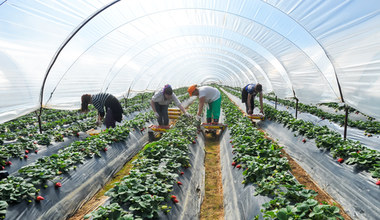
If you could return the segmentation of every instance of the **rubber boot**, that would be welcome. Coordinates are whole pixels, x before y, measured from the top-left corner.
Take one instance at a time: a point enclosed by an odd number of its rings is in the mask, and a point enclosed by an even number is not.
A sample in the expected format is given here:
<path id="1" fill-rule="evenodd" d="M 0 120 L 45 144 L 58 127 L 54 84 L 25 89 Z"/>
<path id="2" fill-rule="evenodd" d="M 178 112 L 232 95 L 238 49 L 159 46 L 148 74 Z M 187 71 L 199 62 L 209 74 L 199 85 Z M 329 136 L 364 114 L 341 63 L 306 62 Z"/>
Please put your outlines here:
<path id="1" fill-rule="evenodd" d="M 211 123 L 212 122 L 212 118 L 207 118 L 206 121 L 207 119 L 207 123 Z"/>

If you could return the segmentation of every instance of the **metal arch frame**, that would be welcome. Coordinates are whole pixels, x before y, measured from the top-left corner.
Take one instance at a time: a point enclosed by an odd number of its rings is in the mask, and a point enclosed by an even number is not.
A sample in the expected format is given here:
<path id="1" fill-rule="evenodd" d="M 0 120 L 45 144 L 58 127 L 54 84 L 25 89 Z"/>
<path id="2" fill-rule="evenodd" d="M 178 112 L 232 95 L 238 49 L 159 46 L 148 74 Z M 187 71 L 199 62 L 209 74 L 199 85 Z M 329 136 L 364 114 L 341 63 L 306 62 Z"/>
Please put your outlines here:
<path id="1" fill-rule="evenodd" d="M 325 49 L 312 33 L 305 28 L 304 27 L 304 26 L 299 23 L 299 22 L 289 15 L 285 13 L 278 8 L 275 7 L 275 6 L 261 0 L 263 3 L 267 4 L 271 7 L 286 15 L 294 22 L 300 27 L 306 31 L 314 40 L 320 47 L 323 52 L 330 63 L 333 69 L 337 83 L 338 89 L 340 93 L 341 99 L 343 103 L 345 102 L 344 99 L 343 94 L 338 76 L 337 75 L 335 67 L 329 55 Z M 323 75 L 324 75 L 322 71 L 321 71 Z M 317 64 L 316 66 L 318 67 Z"/>
<path id="2" fill-rule="evenodd" d="M 110 33 L 116 30 L 120 27 L 130 23 L 141 18 L 150 16 L 151 15 L 155 14 L 164 13 L 170 11 L 186 10 L 193 9 L 199 10 L 199 9 L 203 10 L 214 11 L 231 14 L 236 16 L 239 17 L 250 20 L 251 21 L 259 24 L 278 34 L 279 35 L 284 37 L 284 39 L 288 39 L 274 30 L 266 26 L 251 19 L 234 13 L 222 11 L 220 10 L 215 10 L 207 8 L 182 8 L 180 9 L 170 9 L 159 11 L 152 13 L 146 14 L 143 16 L 138 17 L 131 20 L 127 22 L 122 24 L 115 28 L 111 31 L 104 35 L 96 41 L 83 52 L 76 60 L 76 61 L 90 48 Z M 247 36 L 243 35 L 252 41 L 255 42 L 255 41 Z M 75 62 L 70 66 L 70 68 L 64 73 L 66 74 L 67 72 Z M 277 60 L 276 56 L 272 55 L 276 60 Z M 289 77 L 287 76 L 288 81 L 290 82 L 290 81 Z M 293 44 L 291 45 L 295 45 L 294 43 L 290 41 Z M 292 84 L 290 83 L 291 88 L 292 86 Z M 277 61 L 280 63 L 282 62 Z M 312 62 L 312 63 L 316 64 L 313 62 Z M 63 74 L 62 78 L 64 76 Z M 283 77 L 285 76 L 284 74 Z"/>
<path id="3" fill-rule="evenodd" d="M 43 101 L 43 94 L 46 81 L 49 74 L 58 57 L 62 51 L 65 47 L 76 34 L 89 22 L 99 14 L 108 8 L 120 1 L 121 0 L 116 0 L 104 6 L 95 12 L 86 19 L 73 30 L 63 42 L 59 48 L 58 48 L 49 65 L 45 74 L 45 76 L 41 87 L 40 96 L 40 105 L 42 109 Z"/>
<path id="4" fill-rule="evenodd" d="M 287 38 L 283 35 L 269 27 L 250 18 L 234 13 L 218 10 L 216 10 L 208 8 L 183 8 L 179 9 L 171 9 L 159 11 L 153 13 L 147 14 L 137 18 L 140 18 L 151 15 L 169 11 L 180 10 L 197 9 L 213 11 L 230 14 L 246 19 L 259 24 L 268 29 L 276 33 L 280 36 L 281 36 L 289 42 L 297 48 L 306 56 L 304 57 L 308 57 L 309 59 L 319 71 L 317 72 L 321 73 L 322 77 L 326 79 L 327 85 L 328 83 L 331 89 L 335 94 L 333 87 L 332 89 L 332 84 L 329 83 L 329 80 L 327 80 L 326 76 L 323 71 L 322 72 L 320 68 L 308 54 L 294 43 Z M 296 24 L 307 32 L 314 40 L 321 47 L 322 51 L 325 51 L 321 45 L 319 43 L 305 28 L 297 22 L 296 23 Z M 267 4 L 271 7 L 274 8 L 279 12 L 287 16 L 287 17 L 291 17 L 290 16 L 284 13 L 270 4 Z M 293 84 L 292 84 L 290 79 L 286 73 L 287 77 L 286 77 L 290 83 L 290 87 L 292 88 L 292 92 L 294 92 Z M 327 55 L 325 52 L 325 54 L 329 61 L 329 64 L 333 67 L 332 63 L 330 59 Z M 256 41 L 248 37 L 252 41 L 256 42 Z M 130 21 L 133 21 L 137 19 L 134 19 Z M 274 56 L 277 60 L 278 60 L 276 56 Z M 334 67 L 334 71 L 335 73 L 335 69 Z M 287 73 L 287 71 L 284 72 Z M 245 36 L 247 35 L 242 35 Z"/>
<path id="5" fill-rule="evenodd" d="M 152 48 L 152 45 L 156 45 L 160 43 L 161 42 L 169 40 L 167 39 L 177 38 L 177 35 L 176 37 L 168 38 L 162 41 L 158 41 L 152 44 L 148 45 L 144 44 L 145 48 L 136 53 L 132 56 L 128 56 L 128 60 L 132 60 L 133 59 L 140 54 L 146 50 Z M 284 74 L 280 74 L 283 78 L 286 83 L 286 79 L 288 79 L 289 82 L 289 78 L 287 76 L 286 71 L 281 62 L 273 55 L 268 51 L 268 54 L 272 57 L 263 57 L 264 60 L 269 60 L 267 59 L 272 58 L 277 61 L 278 66 L 279 66 L 283 67 Z M 228 38 L 224 38 L 217 35 L 212 37 L 221 38 L 235 43 L 238 45 L 240 45 L 238 42 Z M 263 74 L 264 78 L 267 79 L 267 80 L 270 85 L 270 81 L 264 71 L 260 71 L 261 74 Z M 124 64 L 124 65 L 120 67 L 118 71 L 116 71 L 114 78 L 124 67 L 128 64 Z M 248 40 L 258 45 L 256 42 L 251 39 L 244 36 Z M 255 51 L 252 48 L 248 47 L 242 45 L 243 46 L 241 47 L 247 48 L 251 51 Z M 194 36 L 192 35 L 180 35 L 180 37 L 187 36 Z M 266 61 L 271 65 L 273 65 L 273 62 Z M 258 70 L 257 65 L 257 64 L 258 63 L 254 62 L 256 64 L 255 66 Z M 126 52 L 124 54 L 119 57 L 125 56 Z M 193 35 L 196 36 L 201 36 L 199 35 Z M 124 63 L 129 63 L 125 61 Z M 265 50 L 265 48 L 262 49 Z M 277 69 L 279 68 L 274 68 Z"/>
<path id="6" fill-rule="evenodd" d="M 86 19 L 73 30 L 63 42 L 54 55 L 51 60 L 48 67 L 41 87 L 40 94 L 40 110 L 38 116 L 39 125 L 40 133 L 42 133 L 41 117 L 43 105 L 43 96 L 45 84 L 48 76 L 59 55 L 65 47 L 76 34 L 90 21 L 99 14 L 108 8 L 120 1 L 121 0 L 115 0 L 115 1 L 108 3 L 110 4 L 105 5 L 101 8 L 95 12 Z"/>
<path id="7" fill-rule="evenodd" d="M 234 13 L 227 11 L 227 9 L 223 11 L 224 10 L 218 10 L 207 8 L 200 8 L 202 7 L 197 8 L 193 7 L 195 8 L 182 8 L 178 9 L 178 8 L 156 11 L 152 13 L 144 14 L 144 16 L 141 16 L 133 19 L 123 24 L 124 25 L 141 18 L 155 14 L 161 13 L 169 11 L 188 10 L 188 9 L 201 10 L 206 10 L 220 12 L 225 14 L 229 14 L 244 18 L 261 25 L 272 31 L 277 34 L 284 37 L 284 39 L 288 39 L 279 33 L 265 25 L 250 18 Z M 93 15 L 83 23 L 81 24 L 79 28 L 77 28 L 74 34 L 72 34 L 66 42 L 68 42 L 85 24 L 102 11 L 107 8 L 119 1 L 114 1 Z M 299 23 L 295 23 L 299 25 L 298 26 L 303 28 L 317 43 L 325 53 L 332 66 L 334 67 L 331 62 L 331 59 L 328 57 L 326 52 L 316 39 L 301 25 Z M 42 107 L 43 92 L 44 88 L 44 87 L 48 73 L 47 73 L 44 80 L 43 84 L 43 88 L 41 90 L 41 101 L 40 103 Z M 290 16 L 284 13 L 277 8 L 269 4 L 267 4 L 271 7 L 282 13 L 288 17 L 291 18 Z M 59 53 L 53 58 L 54 62 L 50 64 L 48 71 L 49 72 L 57 57 L 58 57 Z M 320 70 L 318 66 L 310 56 L 308 56 L 314 65 Z M 297 46 L 298 45 L 291 41 L 290 42 L 297 47 Z M 59 52 L 64 48 L 62 46 Z M 321 72 L 324 77 L 324 75 L 322 71 L 318 71 Z M 253 39 L 249 38 L 253 41 L 255 41 Z M 336 75 L 336 71 L 335 73 L 335 77 Z M 331 88 L 331 85 L 329 82 L 330 86 Z M 102 39 L 101 37 L 99 40 Z M 118 28 L 113 29 L 114 30 Z M 304 50 L 299 50 L 302 51 Z M 288 78 L 290 81 L 289 77 Z"/>

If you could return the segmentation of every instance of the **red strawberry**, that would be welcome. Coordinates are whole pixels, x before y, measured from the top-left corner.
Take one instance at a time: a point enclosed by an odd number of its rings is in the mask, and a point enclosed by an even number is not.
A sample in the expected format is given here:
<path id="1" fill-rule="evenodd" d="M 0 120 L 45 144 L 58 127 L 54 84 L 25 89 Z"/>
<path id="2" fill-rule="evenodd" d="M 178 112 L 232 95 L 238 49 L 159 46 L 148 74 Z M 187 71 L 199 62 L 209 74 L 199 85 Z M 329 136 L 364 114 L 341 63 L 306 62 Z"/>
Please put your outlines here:
<path id="1" fill-rule="evenodd" d="M 44 200 L 44 197 L 40 196 L 37 196 L 36 200 L 39 201 Z"/>
<path id="2" fill-rule="evenodd" d="M 29 137 L 32 137 L 34 135 L 32 134 L 28 134 Z"/>
<path id="3" fill-rule="evenodd" d="M 379 179 L 376 183 L 376 185 L 380 185 L 380 181 Z"/>
<path id="4" fill-rule="evenodd" d="M 235 167 L 239 169 L 241 168 L 241 165 L 239 164 Z"/>
<path id="5" fill-rule="evenodd" d="M 56 184 L 55 182 L 55 187 L 59 188 L 60 187 L 63 185 L 59 182 L 57 182 Z"/>
<path id="6" fill-rule="evenodd" d="M 25 150 L 25 154 L 28 154 L 30 152 L 27 150 Z"/>
<path id="7" fill-rule="evenodd" d="M 232 143 L 232 140 L 230 140 L 230 143 Z"/>
<path id="8" fill-rule="evenodd" d="M 178 203 L 180 202 L 176 199 L 174 199 L 173 201 L 174 203 Z"/>
<path id="9" fill-rule="evenodd" d="M 8 166 L 12 165 L 12 162 L 11 161 L 7 161 L 6 164 L 6 165 L 10 165 Z"/>
<path id="10" fill-rule="evenodd" d="M 76 134 L 76 135 L 78 138 L 80 134 L 79 133 L 78 131 Z"/>
<path id="11" fill-rule="evenodd" d="M 357 151 L 358 155 L 360 152 L 361 151 Z"/>
<path id="12" fill-rule="evenodd" d="M 102 150 L 106 151 L 109 149 L 105 148 Z"/>
<path id="13" fill-rule="evenodd" d="M 35 141 L 32 143 L 36 144 L 39 142 Z"/>
<path id="14" fill-rule="evenodd" d="M 183 173 L 185 172 L 180 172 L 181 175 L 185 174 Z"/>
<path id="15" fill-rule="evenodd" d="M 196 144 L 196 141 L 194 140 L 193 139 L 192 144 Z"/>
<path id="16" fill-rule="evenodd" d="M 306 143 L 306 139 L 303 139 L 302 142 L 305 143 Z"/>
<path id="17" fill-rule="evenodd" d="M 232 145 L 232 148 L 234 148 L 234 145 Z"/>
<path id="18" fill-rule="evenodd" d="M 235 160 L 233 163 L 232 161 L 232 166 L 235 166 L 236 164 Z"/>
<path id="19" fill-rule="evenodd" d="M 171 199 L 176 199 L 177 197 L 175 195 L 171 195 Z"/>
<path id="20" fill-rule="evenodd" d="M 2 169 L 0 170 L 5 170 L 5 167 L 3 166 L 0 167 Z"/>
<path id="21" fill-rule="evenodd" d="M 28 157 L 28 155 L 24 155 L 24 158 L 27 159 Z"/>
<path id="22" fill-rule="evenodd" d="M 177 181 L 178 186 L 179 185 L 181 185 L 183 184 L 179 181 Z"/>
<path id="23" fill-rule="evenodd" d="M 341 163 L 345 160 L 343 158 L 339 158 L 336 160 L 340 163 Z"/>
<path id="24" fill-rule="evenodd" d="M 36 155 L 38 152 L 38 150 L 35 150 Z"/>

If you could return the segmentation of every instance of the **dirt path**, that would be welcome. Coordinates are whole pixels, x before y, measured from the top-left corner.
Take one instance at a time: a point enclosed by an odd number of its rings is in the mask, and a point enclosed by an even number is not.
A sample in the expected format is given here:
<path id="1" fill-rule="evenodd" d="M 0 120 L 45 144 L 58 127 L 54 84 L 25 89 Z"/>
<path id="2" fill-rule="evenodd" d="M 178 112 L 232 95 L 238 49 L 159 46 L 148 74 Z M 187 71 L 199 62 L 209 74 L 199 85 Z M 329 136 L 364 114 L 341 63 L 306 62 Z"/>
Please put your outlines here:
<path id="1" fill-rule="evenodd" d="M 212 220 L 220 219 L 220 220 L 224 219 L 223 193 L 222 182 L 221 168 L 220 159 L 220 152 L 219 139 L 213 137 L 209 134 L 206 135 L 205 146 L 206 155 L 205 158 L 205 195 L 204 200 L 201 207 L 201 220 L 209 219 Z"/>

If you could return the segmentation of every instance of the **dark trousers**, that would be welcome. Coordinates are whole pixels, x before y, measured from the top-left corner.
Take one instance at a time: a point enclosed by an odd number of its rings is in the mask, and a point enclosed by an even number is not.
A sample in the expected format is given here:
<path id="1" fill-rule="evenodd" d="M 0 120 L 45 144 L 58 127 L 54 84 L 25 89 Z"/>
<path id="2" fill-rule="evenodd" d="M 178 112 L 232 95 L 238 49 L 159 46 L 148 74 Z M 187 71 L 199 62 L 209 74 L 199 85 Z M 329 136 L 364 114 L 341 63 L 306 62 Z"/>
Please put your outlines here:
<path id="1" fill-rule="evenodd" d="M 248 113 L 249 107 L 247 101 L 248 96 L 248 92 L 244 89 L 246 88 L 243 88 L 242 93 L 242 103 L 245 103 L 246 108 L 246 112 Z M 253 114 L 254 104 L 254 100 L 255 96 L 253 94 L 251 97 L 251 106 L 252 112 Z"/>
<path id="2" fill-rule="evenodd" d="M 107 128 L 112 127 L 113 129 L 116 125 L 116 121 L 119 122 L 123 121 L 122 120 L 122 116 L 123 110 L 121 105 L 119 101 L 113 96 L 109 96 L 105 102 L 106 114 L 104 122 L 106 127 Z"/>
<path id="3" fill-rule="evenodd" d="M 161 105 L 157 103 L 159 102 L 155 102 L 155 107 L 157 112 L 159 116 L 157 120 L 158 120 L 158 124 L 161 125 L 169 125 L 168 109 L 168 105 Z"/>
<path id="4" fill-rule="evenodd" d="M 111 108 L 107 108 L 107 110 L 104 122 L 106 127 L 107 128 L 111 128 L 109 127 L 114 128 L 116 125 L 116 121 L 114 117 L 113 112 Z"/>

